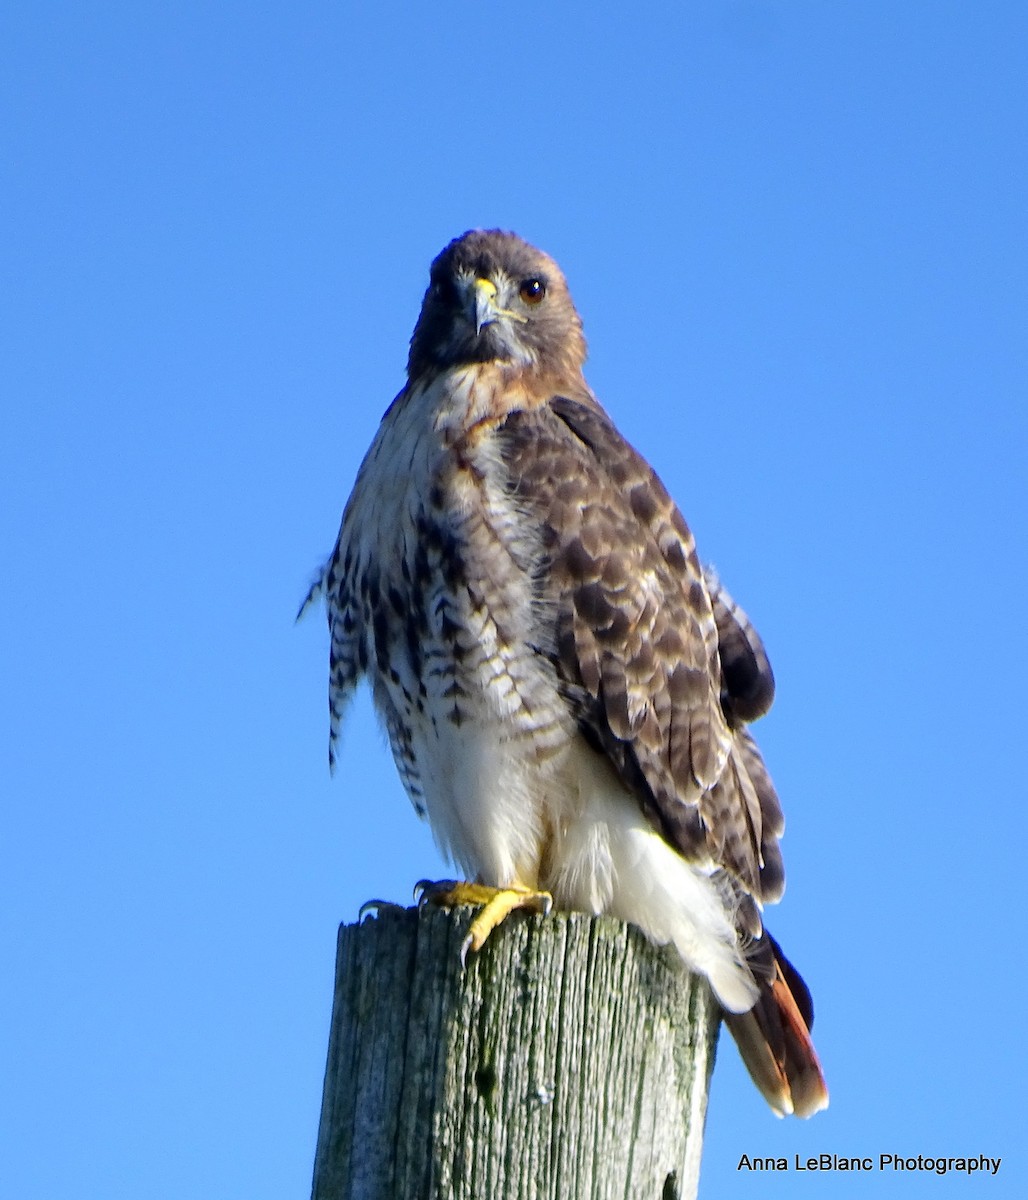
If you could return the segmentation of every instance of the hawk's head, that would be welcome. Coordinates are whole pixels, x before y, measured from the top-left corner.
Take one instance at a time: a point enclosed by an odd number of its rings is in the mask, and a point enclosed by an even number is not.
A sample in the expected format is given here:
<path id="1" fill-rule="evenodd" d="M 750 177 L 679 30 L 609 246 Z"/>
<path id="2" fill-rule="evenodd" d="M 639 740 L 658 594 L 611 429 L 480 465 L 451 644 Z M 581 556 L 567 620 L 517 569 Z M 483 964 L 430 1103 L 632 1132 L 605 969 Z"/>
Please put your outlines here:
<path id="1" fill-rule="evenodd" d="M 407 373 L 412 379 L 427 371 L 476 363 L 503 362 L 527 368 L 579 372 L 586 357 L 580 319 L 570 297 L 565 280 L 555 261 L 514 234 L 496 230 L 467 232 L 450 243 L 432 263 L 429 284 L 411 342 Z"/>

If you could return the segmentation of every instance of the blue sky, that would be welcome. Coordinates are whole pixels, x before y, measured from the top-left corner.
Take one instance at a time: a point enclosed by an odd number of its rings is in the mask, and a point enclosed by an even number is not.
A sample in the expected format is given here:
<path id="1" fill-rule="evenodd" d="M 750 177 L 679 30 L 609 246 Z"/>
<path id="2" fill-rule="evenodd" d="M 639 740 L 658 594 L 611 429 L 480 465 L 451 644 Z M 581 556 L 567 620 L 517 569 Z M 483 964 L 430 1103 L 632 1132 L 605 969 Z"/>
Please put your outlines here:
<path id="1" fill-rule="evenodd" d="M 809 1123 L 774 1121 L 724 1040 L 712 1089 L 703 1175 L 704 1195 L 867 1195 L 868 1180 L 839 1174 L 745 1177 L 739 1155 L 1001 1155 L 997 1179 L 875 1175 L 881 1196 L 1024 1195 L 1024 965 L 1018 937 L 1026 828 L 1020 700 L 1025 673 L 1028 327 L 1028 11 L 1021 3 L 738 0 L 626 5 L 42 3 L 9 7 L 2 21 L 0 532 L 0 788 L 3 794 L 0 888 L 0 1194 L 18 1196 L 279 1198 L 308 1191 L 331 999 L 335 928 L 372 895 L 406 900 L 414 881 L 445 869 L 404 797 L 365 698 L 352 709 L 336 780 L 326 770 L 326 632 L 319 616 L 294 627 L 293 613 L 335 533 L 359 460 L 403 375 L 406 347 L 433 254 L 471 225 L 513 227 L 563 264 L 590 337 L 589 379 L 625 434 L 657 467 L 723 579 L 762 631 L 778 676 L 778 702 L 756 730 L 786 806 L 788 893 L 768 922 L 813 986 L 832 1109 Z"/>

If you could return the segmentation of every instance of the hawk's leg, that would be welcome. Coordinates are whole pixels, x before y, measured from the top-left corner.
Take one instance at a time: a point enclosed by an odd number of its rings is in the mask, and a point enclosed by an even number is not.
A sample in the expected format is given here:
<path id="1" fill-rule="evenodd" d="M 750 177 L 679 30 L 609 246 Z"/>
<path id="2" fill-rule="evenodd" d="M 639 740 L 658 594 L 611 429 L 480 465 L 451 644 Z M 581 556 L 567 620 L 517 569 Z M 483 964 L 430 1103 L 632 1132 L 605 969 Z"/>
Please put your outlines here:
<path id="1" fill-rule="evenodd" d="M 491 933 L 513 910 L 524 909 L 547 915 L 552 907 L 552 897 L 549 893 L 540 891 L 515 883 L 506 888 L 494 888 L 480 883 L 448 880 L 434 882 L 423 880 L 415 886 L 415 895 L 419 904 L 430 903 L 449 908 L 467 905 L 481 908 L 472 921 L 461 947 L 461 963 L 465 963 L 468 951 L 479 951 Z"/>

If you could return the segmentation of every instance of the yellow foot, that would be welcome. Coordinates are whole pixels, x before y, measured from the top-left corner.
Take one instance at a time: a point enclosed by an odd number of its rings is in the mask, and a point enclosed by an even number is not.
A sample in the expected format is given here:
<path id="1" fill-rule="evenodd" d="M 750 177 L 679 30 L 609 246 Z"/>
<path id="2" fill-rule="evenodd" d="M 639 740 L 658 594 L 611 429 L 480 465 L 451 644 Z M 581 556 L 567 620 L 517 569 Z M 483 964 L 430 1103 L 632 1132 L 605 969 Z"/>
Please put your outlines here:
<path id="1" fill-rule="evenodd" d="M 461 964 L 465 966 L 468 950 L 479 951 L 492 931 L 514 910 L 525 909 L 545 915 L 552 909 L 552 896 L 548 893 L 534 890 L 515 883 L 506 888 L 494 888 L 478 883 L 448 880 L 435 882 L 422 880 L 415 886 L 415 897 L 420 905 L 430 903 L 448 908 L 469 905 L 482 909 L 472 921 L 461 947 Z"/>

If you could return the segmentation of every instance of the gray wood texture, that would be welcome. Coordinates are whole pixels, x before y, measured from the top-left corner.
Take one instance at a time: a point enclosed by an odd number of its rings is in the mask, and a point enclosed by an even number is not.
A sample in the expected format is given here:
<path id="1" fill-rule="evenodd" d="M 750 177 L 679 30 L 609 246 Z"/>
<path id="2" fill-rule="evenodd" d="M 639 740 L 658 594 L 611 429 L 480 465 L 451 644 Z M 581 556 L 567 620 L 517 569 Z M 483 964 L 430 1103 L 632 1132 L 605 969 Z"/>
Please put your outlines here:
<path id="1" fill-rule="evenodd" d="M 704 980 L 688 974 L 672 951 L 651 945 L 637 930 L 611 919 L 559 913 L 544 918 L 518 913 L 509 918 L 462 970 L 458 953 L 471 910 L 389 908 L 360 924 L 340 927 L 335 990 L 312 1200 L 689 1200 L 696 1195 L 708 1087 L 719 1027 L 719 1010 Z"/>

